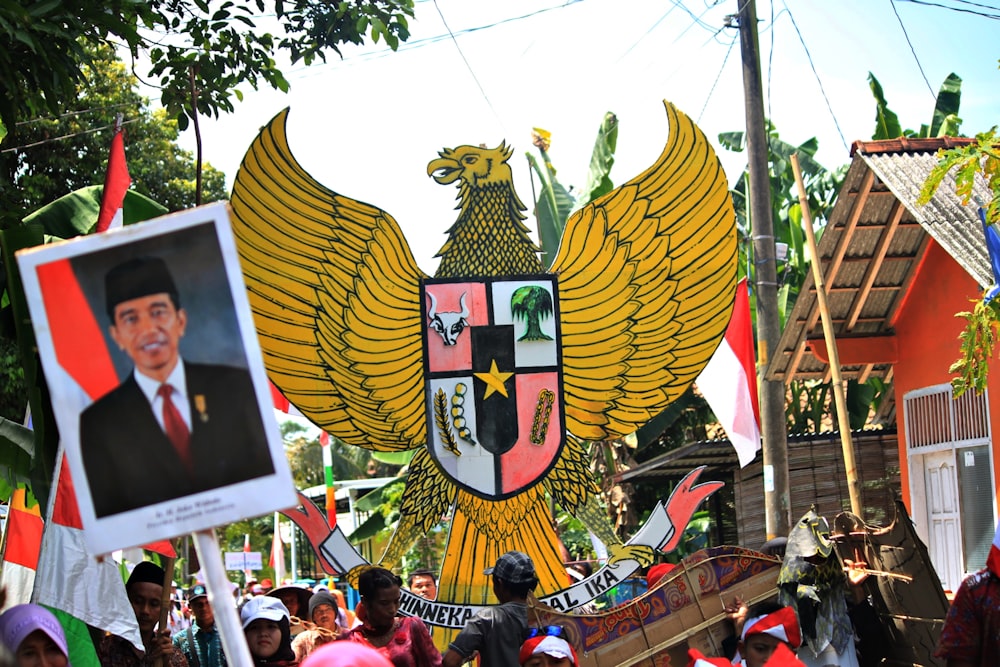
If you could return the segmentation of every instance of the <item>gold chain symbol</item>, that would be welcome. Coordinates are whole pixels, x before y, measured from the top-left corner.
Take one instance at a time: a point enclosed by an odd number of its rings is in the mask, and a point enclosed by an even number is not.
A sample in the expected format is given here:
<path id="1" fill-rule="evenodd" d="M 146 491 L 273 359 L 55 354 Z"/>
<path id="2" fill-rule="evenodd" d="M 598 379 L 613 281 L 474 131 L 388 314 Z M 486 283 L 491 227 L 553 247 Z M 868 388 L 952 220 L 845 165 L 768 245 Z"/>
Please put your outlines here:
<path id="1" fill-rule="evenodd" d="M 546 434 L 549 426 L 551 411 L 554 404 L 554 394 L 551 390 L 545 389 L 541 389 L 538 395 L 530 437 L 530 442 L 535 445 L 540 446 L 544 444 Z"/>

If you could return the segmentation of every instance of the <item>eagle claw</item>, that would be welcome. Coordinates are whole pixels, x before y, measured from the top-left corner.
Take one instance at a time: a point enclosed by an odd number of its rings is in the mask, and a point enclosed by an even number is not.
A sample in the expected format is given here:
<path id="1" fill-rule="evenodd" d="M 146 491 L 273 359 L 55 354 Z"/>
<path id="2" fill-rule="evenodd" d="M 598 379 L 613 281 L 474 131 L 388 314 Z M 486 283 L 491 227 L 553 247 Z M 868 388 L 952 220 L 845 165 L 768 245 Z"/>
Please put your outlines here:
<path id="1" fill-rule="evenodd" d="M 653 562 L 655 555 L 654 548 L 644 545 L 613 544 L 609 546 L 609 557 L 607 561 L 609 565 L 626 560 L 636 560 L 642 568 L 649 565 Z"/>

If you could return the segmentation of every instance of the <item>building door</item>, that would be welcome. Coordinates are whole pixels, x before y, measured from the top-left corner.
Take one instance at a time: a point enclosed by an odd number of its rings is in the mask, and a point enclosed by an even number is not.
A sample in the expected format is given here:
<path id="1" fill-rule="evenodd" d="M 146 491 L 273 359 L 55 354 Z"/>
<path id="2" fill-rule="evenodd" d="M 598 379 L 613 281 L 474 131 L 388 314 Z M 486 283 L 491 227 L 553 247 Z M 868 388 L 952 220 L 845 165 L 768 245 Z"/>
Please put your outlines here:
<path id="1" fill-rule="evenodd" d="M 962 578 L 961 522 L 957 486 L 957 476 L 953 450 L 923 455 L 923 462 L 929 542 L 928 547 L 934 565 L 943 587 L 947 590 L 955 591 Z"/>
<path id="2" fill-rule="evenodd" d="M 951 385 L 945 384 L 908 392 L 903 402 L 912 517 L 918 533 L 927 543 L 929 554 L 944 588 L 955 592 L 964 576 L 983 567 L 996 524 L 997 511 L 987 394 L 976 395 L 970 391 L 957 398 L 953 397 Z"/>

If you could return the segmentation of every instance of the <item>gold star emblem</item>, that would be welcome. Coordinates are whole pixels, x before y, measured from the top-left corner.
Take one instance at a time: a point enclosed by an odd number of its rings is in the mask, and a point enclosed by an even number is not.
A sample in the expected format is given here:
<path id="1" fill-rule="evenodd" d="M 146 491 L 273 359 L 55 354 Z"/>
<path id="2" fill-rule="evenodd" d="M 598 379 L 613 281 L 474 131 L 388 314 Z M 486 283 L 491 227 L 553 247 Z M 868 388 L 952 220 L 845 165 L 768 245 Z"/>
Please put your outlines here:
<path id="1" fill-rule="evenodd" d="M 494 392 L 498 392 L 505 397 L 509 397 L 504 383 L 514 374 L 512 372 L 500 373 L 495 358 L 492 362 L 490 371 L 487 373 L 475 373 L 474 375 L 486 384 L 486 391 L 483 399 L 489 398 Z"/>

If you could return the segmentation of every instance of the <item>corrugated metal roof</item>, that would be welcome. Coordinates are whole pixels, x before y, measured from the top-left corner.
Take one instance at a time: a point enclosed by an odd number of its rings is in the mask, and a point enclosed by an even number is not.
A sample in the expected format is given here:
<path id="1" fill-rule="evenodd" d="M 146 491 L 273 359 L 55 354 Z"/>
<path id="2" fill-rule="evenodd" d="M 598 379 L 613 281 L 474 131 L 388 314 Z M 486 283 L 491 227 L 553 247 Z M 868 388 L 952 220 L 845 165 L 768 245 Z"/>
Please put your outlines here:
<path id="1" fill-rule="evenodd" d="M 818 246 L 836 340 L 892 334 L 894 317 L 932 237 L 982 286 L 992 284 L 992 273 L 975 205 L 963 206 L 956 195 L 953 174 L 946 177 L 930 203 L 923 207 L 915 205 L 921 186 L 937 162 L 935 151 L 939 148 L 967 144 L 971 139 L 943 139 L 858 142 L 852 150 L 853 160 Z M 810 272 L 788 318 L 776 351 L 769 359 L 767 378 L 779 380 L 829 379 L 829 365 L 813 354 L 810 341 L 823 339 L 823 334 L 813 278 Z M 843 378 L 863 381 L 873 375 L 892 382 L 892 364 L 842 365 Z M 991 196 L 982 178 L 977 180 L 975 191 L 987 201 Z"/>
<path id="2" fill-rule="evenodd" d="M 916 204 L 923 184 L 938 161 L 934 153 L 915 154 L 859 154 L 861 158 L 931 236 L 981 285 L 987 286 L 993 283 L 991 268 L 974 202 L 965 207 L 954 193 L 955 183 L 953 176 L 949 175 L 939 190 L 939 196 L 934 196 L 924 207 Z M 983 179 L 976 179 L 975 192 L 983 201 L 988 201 L 991 195 Z"/>

